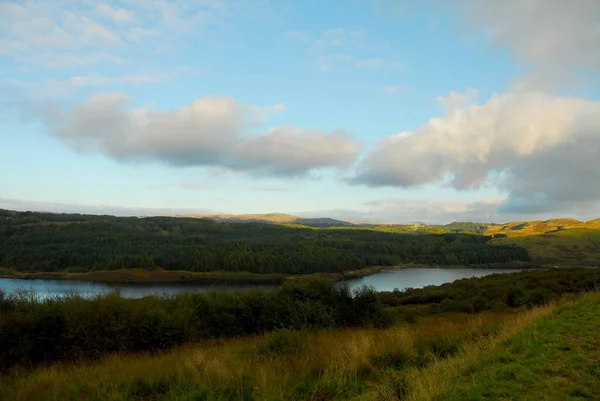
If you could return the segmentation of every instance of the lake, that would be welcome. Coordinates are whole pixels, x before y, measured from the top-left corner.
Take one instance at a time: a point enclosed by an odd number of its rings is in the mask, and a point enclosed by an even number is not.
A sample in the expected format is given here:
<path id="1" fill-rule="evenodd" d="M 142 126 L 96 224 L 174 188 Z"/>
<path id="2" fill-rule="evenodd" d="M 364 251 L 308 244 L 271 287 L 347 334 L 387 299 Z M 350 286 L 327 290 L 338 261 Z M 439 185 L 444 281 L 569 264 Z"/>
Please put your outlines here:
<path id="1" fill-rule="evenodd" d="M 115 291 L 119 291 L 122 296 L 129 298 L 139 298 L 150 295 L 174 295 L 189 291 L 204 292 L 213 290 L 220 291 L 226 291 L 245 290 L 253 288 L 274 288 L 279 285 L 274 284 L 270 285 L 260 284 L 222 284 L 180 283 L 111 283 L 69 280 L 59 280 L 37 279 L 33 280 L 0 278 L 0 288 L 6 292 L 9 293 L 15 290 L 34 290 L 42 299 L 51 296 L 72 294 L 77 293 L 85 297 L 90 297 L 102 293 Z"/>
<path id="2" fill-rule="evenodd" d="M 78 293 L 83 296 L 88 297 L 101 293 L 119 290 L 122 296 L 130 298 L 139 298 L 150 295 L 174 295 L 188 291 L 204 292 L 212 290 L 221 291 L 227 291 L 244 290 L 252 288 L 276 288 L 278 285 L 236 284 L 225 284 L 173 283 L 148 283 L 124 284 L 93 282 L 69 280 L 48 280 L 44 279 L 36 280 L 12 279 L 0 278 L 0 288 L 8 293 L 18 290 L 33 290 L 42 298 L 73 293 Z M 496 273 L 509 273 L 521 271 L 521 269 L 456 268 L 410 268 L 406 269 L 386 269 L 372 275 L 345 281 L 352 289 L 365 285 L 373 286 L 377 291 L 393 291 L 395 287 L 401 290 L 408 287 L 419 288 L 430 285 L 438 285 L 464 278 L 483 276 Z"/>
<path id="3" fill-rule="evenodd" d="M 524 269 L 504 269 L 482 268 L 408 268 L 406 269 L 384 269 L 377 273 L 372 275 L 345 281 L 352 288 L 356 288 L 365 285 L 372 286 L 378 291 L 392 291 L 396 288 L 402 290 L 405 288 L 420 288 L 431 285 L 440 285 L 446 283 L 452 282 L 459 279 L 484 276 L 497 273 L 512 273 L 521 271 Z"/>

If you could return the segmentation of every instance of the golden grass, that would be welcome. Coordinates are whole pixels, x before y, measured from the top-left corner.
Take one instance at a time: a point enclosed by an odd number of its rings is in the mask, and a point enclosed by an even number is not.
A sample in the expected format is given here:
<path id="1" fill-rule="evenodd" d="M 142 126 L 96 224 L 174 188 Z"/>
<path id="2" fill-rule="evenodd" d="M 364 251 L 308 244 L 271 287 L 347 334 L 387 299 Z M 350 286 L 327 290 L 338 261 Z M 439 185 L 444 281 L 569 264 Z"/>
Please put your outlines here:
<path id="1" fill-rule="evenodd" d="M 413 352 L 414 344 L 419 341 L 447 336 L 470 338 L 475 334 L 500 325 L 507 327 L 519 327 L 534 316 L 531 312 L 523 315 L 486 313 L 479 315 L 462 315 L 420 319 L 415 325 L 404 325 L 387 329 L 352 329 L 306 333 L 309 346 L 305 352 L 288 355 L 261 355 L 256 352 L 258 343 L 269 340 L 269 336 L 265 336 L 234 340 L 215 341 L 181 347 L 159 355 L 110 356 L 97 363 L 57 365 L 10 377 L 1 382 L 0 399 L 3 395 L 13 400 L 94 400 L 99 399 L 126 400 L 133 384 L 140 381 L 168 383 L 171 399 L 183 399 L 193 389 L 203 388 L 212 393 L 217 394 L 227 388 L 239 388 L 245 378 L 251 378 L 252 391 L 257 399 L 288 400 L 301 383 L 309 381 L 325 386 L 331 383 L 342 383 L 337 391 L 344 391 L 345 383 L 353 383 L 364 387 L 361 392 L 376 391 L 384 378 L 380 376 L 365 378 L 359 377 L 360 368 L 369 367 L 372 356 L 392 352 Z M 216 397 L 208 399 L 227 399 Z"/>
<path id="2" fill-rule="evenodd" d="M 556 219 L 532 221 L 512 222 L 500 225 L 489 226 L 484 235 L 505 234 L 510 237 L 516 237 L 534 235 L 539 235 L 560 230 L 566 230 L 574 228 L 586 228 L 590 229 L 596 227 L 595 224 L 589 224 L 578 220 L 565 218 Z"/>
<path id="3" fill-rule="evenodd" d="M 551 264 L 557 264 L 562 267 L 584 265 L 596 265 L 600 257 L 600 231 L 587 229 L 575 228 L 541 235 L 535 235 L 494 239 L 490 242 L 493 244 L 506 245 L 515 245 L 523 247 L 527 250 L 532 259 L 537 262 Z"/>

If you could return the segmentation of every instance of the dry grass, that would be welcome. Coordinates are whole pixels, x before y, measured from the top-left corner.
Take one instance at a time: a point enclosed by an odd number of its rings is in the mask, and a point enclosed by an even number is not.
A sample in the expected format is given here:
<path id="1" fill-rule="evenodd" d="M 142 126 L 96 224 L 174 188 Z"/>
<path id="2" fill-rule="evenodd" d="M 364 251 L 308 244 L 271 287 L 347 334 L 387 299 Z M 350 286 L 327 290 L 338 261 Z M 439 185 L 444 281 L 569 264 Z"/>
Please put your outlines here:
<path id="1" fill-rule="evenodd" d="M 514 313 L 484 313 L 476 315 L 461 314 L 420 318 L 415 324 L 398 326 L 387 329 L 350 329 L 331 331 L 293 333 L 298 349 L 281 348 L 275 352 L 264 352 L 264 345 L 273 340 L 274 334 L 241 339 L 213 340 L 182 347 L 157 355 L 114 355 L 94 363 L 58 365 L 13 375 L 0 380 L 0 399 L 13 400 L 232 400 L 426 400 L 441 399 L 467 376 L 476 375 L 479 364 L 503 348 L 508 341 L 535 327 L 545 324 L 549 316 L 569 308 L 576 315 L 576 305 L 592 300 L 597 304 L 600 298 L 597 293 L 580 297 L 569 297 L 550 305 Z M 456 348 L 448 355 L 436 353 L 431 345 L 437 342 Z M 404 357 L 408 363 L 400 368 L 392 364 L 402 362 Z"/>
<path id="2" fill-rule="evenodd" d="M 106 400 L 151 399 L 143 397 L 144 391 L 162 394 L 161 399 L 208 399 L 215 400 L 236 399 L 277 400 L 300 399 L 346 399 L 377 390 L 386 379 L 388 371 L 372 365 L 373 357 L 387 353 L 413 355 L 418 343 L 439 338 L 452 338 L 465 343 L 497 327 L 515 327 L 531 318 L 532 314 L 490 314 L 462 315 L 422 319 L 413 325 L 405 325 L 383 330 L 371 329 L 354 329 L 305 333 L 309 346 L 305 352 L 276 355 L 262 355 L 256 351 L 258 345 L 269 340 L 270 336 L 208 342 L 179 348 L 159 355 L 111 356 L 97 363 L 85 363 L 74 365 L 57 365 L 10 377 L 1 382 L 0 398 L 15 400 Z M 142 388 L 142 395 L 136 396 L 136 389 Z"/>
<path id="3" fill-rule="evenodd" d="M 591 228 L 595 225 L 585 223 L 581 221 L 573 219 L 561 218 L 563 219 L 554 219 L 543 221 L 533 221 L 513 222 L 500 225 L 489 226 L 484 235 L 505 234 L 510 237 L 515 237 L 533 235 L 539 235 L 560 230 L 565 230 L 575 228 Z"/>

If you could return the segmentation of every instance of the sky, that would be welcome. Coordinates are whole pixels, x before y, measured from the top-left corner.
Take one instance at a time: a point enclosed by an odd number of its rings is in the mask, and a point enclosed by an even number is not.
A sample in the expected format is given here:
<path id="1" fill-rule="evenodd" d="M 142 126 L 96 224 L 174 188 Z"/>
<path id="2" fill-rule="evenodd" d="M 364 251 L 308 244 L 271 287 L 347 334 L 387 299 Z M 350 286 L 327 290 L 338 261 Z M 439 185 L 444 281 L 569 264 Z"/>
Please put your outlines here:
<path id="1" fill-rule="evenodd" d="M 0 0 L 0 209 L 129 215 L 284 212 L 303 216 L 386 223 L 473 221 L 500 222 L 566 217 L 587 220 L 600 217 L 600 0 L 421 0 L 198 0 L 194 1 L 122 0 L 104 2 L 87 0 Z"/>

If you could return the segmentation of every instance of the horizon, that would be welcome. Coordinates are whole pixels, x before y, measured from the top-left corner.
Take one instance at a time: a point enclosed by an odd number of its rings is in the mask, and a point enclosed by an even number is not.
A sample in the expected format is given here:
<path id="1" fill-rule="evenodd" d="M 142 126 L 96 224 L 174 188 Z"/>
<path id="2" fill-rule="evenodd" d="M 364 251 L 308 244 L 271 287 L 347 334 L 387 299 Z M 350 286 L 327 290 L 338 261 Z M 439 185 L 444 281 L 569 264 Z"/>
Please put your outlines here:
<path id="1" fill-rule="evenodd" d="M 0 158 L 0 209 L 112 215 L 217 214 L 255 214 L 278 213 L 359 222 L 447 224 L 454 221 L 499 223 L 566 218 L 589 222 L 600 214 L 600 1 L 523 1 L 427 0 L 416 5 L 404 0 L 352 0 L 345 2 L 242 0 L 210 0 L 201 2 L 116 0 L 104 2 L 31 0 L 0 3 Z"/>
<path id="2" fill-rule="evenodd" d="M 5 209 L 0 206 L 0 210 L 20 213 L 29 212 L 37 213 L 87 215 L 99 216 L 148 218 L 155 217 L 190 218 L 207 218 L 216 217 L 231 218 L 255 216 L 258 220 L 269 215 L 284 215 L 301 219 L 329 219 L 356 225 L 421 225 L 425 226 L 430 225 L 447 225 L 453 223 L 471 223 L 493 225 L 501 225 L 527 222 L 528 223 L 539 221 L 544 222 L 562 220 L 574 220 L 583 223 L 588 223 L 596 220 L 600 220 L 600 218 L 594 218 L 587 220 L 581 220 L 565 217 L 558 216 L 550 219 L 542 220 L 514 221 L 493 222 L 483 221 L 477 221 L 455 220 L 445 222 L 431 223 L 420 221 L 390 222 L 382 221 L 356 220 L 344 220 L 322 215 L 307 216 L 300 214 L 275 212 L 259 213 L 238 214 L 222 213 L 184 213 L 178 214 L 176 210 L 163 209 L 162 211 L 157 209 L 149 209 L 145 211 L 141 209 L 130 209 L 129 212 L 123 210 L 121 215 L 110 211 L 104 212 L 100 210 L 87 212 L 88 211 L 70 211 L 58 209 L 54 211 L 50 210 L 23 210 Z M 151 214 L 144 214 L 147 212 Z"/>

